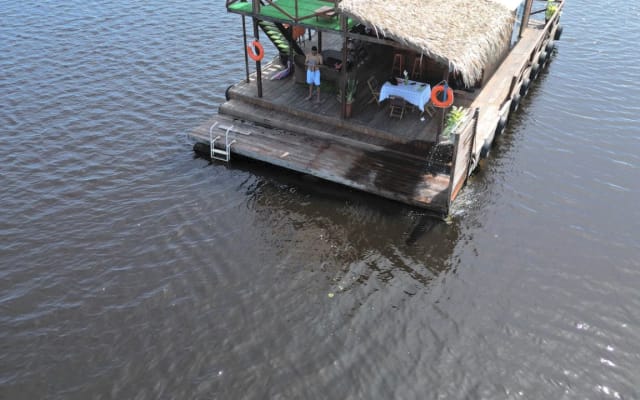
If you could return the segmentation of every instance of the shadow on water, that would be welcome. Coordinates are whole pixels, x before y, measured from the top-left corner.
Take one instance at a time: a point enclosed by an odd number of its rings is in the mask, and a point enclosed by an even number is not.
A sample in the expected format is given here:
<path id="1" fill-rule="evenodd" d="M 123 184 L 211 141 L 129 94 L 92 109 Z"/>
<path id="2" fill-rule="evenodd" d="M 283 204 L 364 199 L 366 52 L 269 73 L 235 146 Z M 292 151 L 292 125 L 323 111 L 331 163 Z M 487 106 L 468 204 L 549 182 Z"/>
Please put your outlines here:
<path id="1" fill-rule="evenodd" d="M 255 174 L 259 174 L 265 177 L 283 180 L 318 198 L 350 203 L 365 203 L 369 206 L 382 212 L 392 209 L 399 209 L 410 210 L 422 216 L 416 225 L 406 243 L 410 245 L 415 243 L 421 235 L 426 234 L 438 225 L 447 225 L 442 215 L 428 210 L 410 206 L 402 203 L 318 178 L 314 176 L 285 169 L 255 160 L 235 155 L 233 163 L 234 168 Z M 365 179 L 370 170 L 364 161 L 371 160 L 372 156 L 379 154 L 388 154 L 388 150 L 402 153 L 409 149 L 416 156 L 422 153 L 421 159 L 427 158 L 427 162 L 418 161 L 415 166 L 407 169 L 408 179 L 414 187 L 424 179 L 424 175 L 430 173 L 450 173 L 450 163 L 452 156 L 452 149 L 448 147 L 433 146 L 433 142 L 415 140 L 405 144 L 397 144 L 386 147 L 385 151 L 369 152 L 346 174 L 349 179 L 358 180 Z M 376 186 L 380 188 L 392 188 L 397 180 L 389 168 L 384 168 L 382 173 L 377 174 L 375 181 Z M 208 145 L 201 143 L 196 143 L 193 148 L 194 152 L 194 158 L 201 158 L 207 160 L 210 166 L 218 163 L 211 160 Z M 443 192 L 434 198 L 434 202 L 446 202 L 447 193 Z M 397 155 L 385 161 L 398 163 Z"/>
<path id="2" fill-rule="evenodd" d="M 441 217 L 425 210 L 320 179 L 247 158 L 235 157 L 229 167 L 237 171 L 246 172 L 258 178 L 261 183 L 253 185 L 251 190 L 246 192 L 247 202 L 254 211 L 260 215 L 263 226 L 256 229 L 271 231 L 270 237 L 276 247 L 286 238 L 294 243 L 299 236 L 307 236 L 305 243 L 309 243 L 308 236 L 317 235 L 322 239 L 315 242 L 320 249 L 328 241 L 332 256 L 324 256 L 320 269 L 332 276 L 332 280 L 342 281 L 347 276 L 354 276 L 354 282 L 363 285 L 374 275 L 378 281 L 387 282 L 399 273 L 409 276 L 421 286 L 427 286 L 436 275 L 449 269 L 451 256 L 458 240 L 458 225 L 445 222 Z M 393 176 L 377 177 L 379 185 L 392 184 Z"/>
<path id="3" fill-rule="evenodd" d="M 249 322 L 254 330 L 267 333 L 277 330 L 287 341 L 312 350 L 302 352 L 292 351 L 288 353 L 303 374 L 306 368 L 316 372 L 315 366 L 304 364 L 310 351 L 314 354 L 314 363 L 344 362 L 363 349 L 377 353 L 379 335 L 392 338 L 404 335 L 403 324 L 387 324 L 381 322 L 404 318 L 408 321 L 427 305 L 443 277 L 456 273 L 457 264 L 453 255 L 459 240 L 460 230 L 457 224 L 448 224 L 420 209 L 333 183 L 247 158 L 234 157 L 230 164 L 212 163 L 211 174 L 229 172 L 244 176 L 249 184 L 237 187 L 235 197 L 242 198 L 240 207 L 232 213 L 216 216 L 220 225 L 231 221 L 236 226 L 251 226 L 250 232 L 242 232 L 241 240 L 230 240 L 229 253 L 253 254 L 251 260 L 260 259 L 259 266 L 242 265 L 243 276 L 248 277 L 240 284 L 249 294 L 244 307 L 260 309 Z M 302 389 L 276 379 L 270 393 L 288 393 L 282 398 L 316 398 L 315 394 L 300 395 Z M 345 398 L 352 386 L 340 384 L 326 397 Z M 237 362 L 225 352 L 220 360 L 230 372 Z M 239 382 L 252 379 L 243 369 L 236 372 Z M 255 347 L 277 340 L 268 335 L 266 339 L 255 340 Z M 221 393 L 234 397 L 239 392 L 224 388 Z M 294 332 L 311 332 L 302 339 Z M 286 343 L 277 349 L 290 350 Z"/>

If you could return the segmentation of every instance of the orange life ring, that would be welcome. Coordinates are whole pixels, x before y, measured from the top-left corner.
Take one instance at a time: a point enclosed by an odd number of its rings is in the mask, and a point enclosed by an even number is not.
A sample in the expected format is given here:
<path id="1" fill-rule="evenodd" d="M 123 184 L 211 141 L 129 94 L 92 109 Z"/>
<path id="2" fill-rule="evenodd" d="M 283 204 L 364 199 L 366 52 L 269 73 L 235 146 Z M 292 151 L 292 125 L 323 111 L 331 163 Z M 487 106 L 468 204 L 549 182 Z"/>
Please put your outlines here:
<path id="1" fill-rule="evenodd" d="M 447 87 L 446 94 L 446 100 L 441 100 L 437 97 L 442 93 L 444 93 L 445 89 L 444 85 L 441 84 L 434 87 L 431 92 L 431 100 L 434 106 L 440 108 L 447 108 L 451 106 L 454 101 L 454 97 L 453 90 L 449 87 Z"/>
<path id="2" fill-rule="evenodd" d="M 260 42 L 257 40 L 253 40 L 252 45 L 258 50 L 258 54 L 254 53 L 253 49 L 251 46 L 247 45 L 247 50 L 249 57 L 255 61 L 261 61 L 264 57 L 264 49 Z"/>
<path id="3" fill-rule="evenodd" d="M 305 34 L 306 29 L 304 27 L 296 25 L 296 26 L 293 27 L 292 33 L 292 37 L 295 41 L 296 40 Z"/>

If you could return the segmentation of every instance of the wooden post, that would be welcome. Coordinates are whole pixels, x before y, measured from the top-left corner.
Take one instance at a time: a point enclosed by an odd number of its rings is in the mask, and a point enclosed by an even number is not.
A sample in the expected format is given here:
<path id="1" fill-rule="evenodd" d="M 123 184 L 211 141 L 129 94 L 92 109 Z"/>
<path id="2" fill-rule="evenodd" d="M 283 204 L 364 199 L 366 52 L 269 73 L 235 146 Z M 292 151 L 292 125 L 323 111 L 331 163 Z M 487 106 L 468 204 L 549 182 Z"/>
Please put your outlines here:
<path id="1" fill-rule="evenodd" d="M 259 61 L 256 61 L 256 79 L 258 95 L 259 98 L 262 98 L 263 94 L 262 89 L 261 66 L 261 61 L 257 60 Z M 253 19 L 253 30 L 255 40 L 259 40 L 259 30 L 258 26 L 259 22 L 257 18 L 255 16 Z"/>
<path id="2" fill-rule="evenodd" d="M 317 30 L 317 43 L 318 53 L 321 54 L 322 50 L 322 32 L 321 30 Z"/>
<path id="3" fill-rule="evenodd" d="M 292 24 L 290 27 L 291 41 L 289 44 L 289 50 L 287 60 L 287 65 L 285 65 L 285 68 L 289 68 L 289 64 L 290 62 L 293 69 L 294 60 L 294 56 L 293 43 L 295 43 L 296 39 L 293 39 L 293 33 L 295 25 Z"/>
<path id="4" fill-rule="evenodd" d="M 520 36 L 517 37 L 522 38 L 524 31 L 527 27 L 531 11 L 533 0 L 526 0 L 524 11 L 522 18 L 519 35 Z"/>
<path id="5" fill-rule="evenodd" d="M 469 151 L 469 160 L 471 160 L 476 146 L 477 130 L 479 118 L 480 110 L 479 108 L 476 108 L 474 112 L 473 119 L 474 117 L 474 124 L 472 140 L 471 145 Z M 470 173 L 469 169 L 467 170 L 467 177 Z M 478 152 L 478 162 L 480 157 L 479 156 L 480 152 Z"/>
<path id="6" fill-rule="evenodd" d="M 347 24 L 346 17 L 341 14 L 339 18 L 342 32 L 343 45 L 342 52 L 342 62 L 341 77 L 342 75 L 341 84 L 341 117 L 346 119 L 346 99 L 347 77 L 347 64 L 348 46 L 346 34 L 347 28 Z"/>
<path id="7" fill-rule="evenodd" d="M 457 162 L 458 147 L 460 146 L 460 141 L 461 135 L 455 135 L 454 140 L 452 159 L 450 173 L 449 182 L 447 190 L 447 212 L 450 207 L 452 200 L 455 182 Z"/>
<path id="8" fill-rule="evenodd" d="M 246 24 L 245 17 L 246 16 L 242 15 L 243 41 L 244 39 L 244 54 L 245 64 L 246 78 L 246 82 L 249 83 L 250 81 L 249 66 L 247 50 L 247 45 Z"/>
<path id="9" fill-rule="evenodd" d="M 445 108 L 441 108 L 441 119 L 440 124 L 438 127 L 435 144 L 436 142 L 436 145 L 439 141 L 439 138 L 442 133 L 444 129 L 444 125 L 446 109 Z M 448 82 L 449 68 L 448 63 L 444 71 L 443 80 Z"/>

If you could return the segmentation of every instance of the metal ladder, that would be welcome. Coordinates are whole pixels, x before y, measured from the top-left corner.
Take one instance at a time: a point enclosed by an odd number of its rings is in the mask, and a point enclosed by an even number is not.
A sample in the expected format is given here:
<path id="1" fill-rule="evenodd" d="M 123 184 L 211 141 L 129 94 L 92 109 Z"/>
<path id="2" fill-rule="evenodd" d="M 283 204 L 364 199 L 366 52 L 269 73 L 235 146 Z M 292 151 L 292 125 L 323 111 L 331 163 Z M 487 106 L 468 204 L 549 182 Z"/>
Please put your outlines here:
<path id="1" fill-rule="evenodd" d="M 211 159 L 220 160 L 220 161 L 229 162 L 231 154 L 230 152 L 232 144 L 236 142 L 236 140 L 229 141 L 229 132 L 233 129 L 233 125 L 228 127 L 225 131 L 224 138 L 224 149 L 220 149 L 215 147 L 215 142 L 223 138 L 221 135 L 217 135 L 214 139 L 213 132 L 214 129 L 218 124 L 217 120 L 210 128 L 209 132 L 210 148 L 210 153 Z"/>

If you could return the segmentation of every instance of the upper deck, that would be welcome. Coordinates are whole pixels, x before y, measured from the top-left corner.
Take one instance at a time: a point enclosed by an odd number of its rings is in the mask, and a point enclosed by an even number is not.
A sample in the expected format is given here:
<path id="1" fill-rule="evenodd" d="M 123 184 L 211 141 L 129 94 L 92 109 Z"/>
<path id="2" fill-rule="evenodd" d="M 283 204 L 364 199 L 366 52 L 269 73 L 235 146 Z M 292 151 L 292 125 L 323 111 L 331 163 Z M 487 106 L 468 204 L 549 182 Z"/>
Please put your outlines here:
<path id="1" fill-rule="evenodd" d="M 337 2 L 324 0 L 278 0 L 277 2 L 265 1 L 264 4 L 260 3 L 258 7 L 254 10 L 254 5 L 252 1 L 248 2 L 242 1 L 227 1 L 227 8 L 229 12 L 245 15 L 254 15 L 259 18 L 264 20 L 289 23 L 293 23 L 315 29 L 320 29 L 328 31 L 341 31 L 340 21 L 335 11 Z M 353 19 L 347 18 L 347 27 L 350 28 L 356 23 Z M 324 13 L 326 17 L 318 17 Z M 330 8 L 333 12 L 327 12 Z"/>

